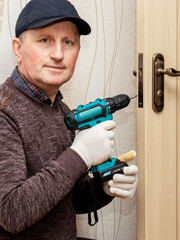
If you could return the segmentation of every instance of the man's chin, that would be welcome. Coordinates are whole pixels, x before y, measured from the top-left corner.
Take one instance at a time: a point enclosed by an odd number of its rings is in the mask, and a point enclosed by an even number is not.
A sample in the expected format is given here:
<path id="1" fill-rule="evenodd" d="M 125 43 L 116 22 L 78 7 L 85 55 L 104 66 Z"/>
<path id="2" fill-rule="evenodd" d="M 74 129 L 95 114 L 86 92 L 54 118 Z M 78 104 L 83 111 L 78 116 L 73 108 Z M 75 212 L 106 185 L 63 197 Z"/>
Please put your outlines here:
<path id="1" fill-rule="evenodd" d="M 50 87 L 58 87 L 58 88 L 62 85 L 68 81 L 69 80 L 58 79 L 51 78 L 51 79 L 46 80 L 48 81 L 44 81 L 44 84 Z"/>
<path id="2" fill-rule="evenodd" d="M 55 73 L 57 74 L 47 71 L 45 71 L 42 76 L 43 78 L 44 85 L 45 84 L 51 86 L 60 86 L 65 83 L 69 80 L 67 76 L 62 75 L 64 74 L 59 74 Z"/>

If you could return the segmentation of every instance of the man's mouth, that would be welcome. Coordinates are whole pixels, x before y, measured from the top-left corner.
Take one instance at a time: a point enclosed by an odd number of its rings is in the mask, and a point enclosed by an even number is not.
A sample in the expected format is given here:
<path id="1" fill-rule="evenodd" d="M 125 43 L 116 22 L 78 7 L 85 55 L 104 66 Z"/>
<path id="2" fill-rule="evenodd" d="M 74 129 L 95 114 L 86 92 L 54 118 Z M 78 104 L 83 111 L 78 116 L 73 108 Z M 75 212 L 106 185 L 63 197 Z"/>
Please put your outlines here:
<path id="1" fill-rule="evenodd" d="M 45 68 L 46 68 L 50 71 L 57 72 L 61 72 L 66 69 L 65 68 L 64 66 L 45 66 Z"/>

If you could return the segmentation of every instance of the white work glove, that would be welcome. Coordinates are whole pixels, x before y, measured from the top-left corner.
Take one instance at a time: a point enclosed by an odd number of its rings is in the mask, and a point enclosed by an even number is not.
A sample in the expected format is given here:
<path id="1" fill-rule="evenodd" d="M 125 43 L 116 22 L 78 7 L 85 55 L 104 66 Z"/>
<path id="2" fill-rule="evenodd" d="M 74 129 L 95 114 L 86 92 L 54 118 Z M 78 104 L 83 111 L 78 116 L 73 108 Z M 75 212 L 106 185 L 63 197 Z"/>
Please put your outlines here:
<path id="1" fill-rule="evenodd" d="M 131 198 L 134 194 L 136 190 L 137 186 L 138 178 L 138 170 L 137 166 L 133 165 L 126 167 L 124 167 L 124 174 L 116 174 L 114 175 L 112 180 L 109 181 L 104 183 L 103 186 L 105 193 L 110 196 L 114 196 L 125 199 Z"/>
<path id="2" fill-rule="evenodd" d="M 93 127 L 85 130 L 80 131 L 76 136 L 72 145 L 71 148 L 78 153 L 85 162 L 87 165 L 89 167 L 93 165 L 97 165 L 111 157 L 113 153 L 114 141 L 114 134 L 113 130 L 115 127 L 115 123 L 113 120 L 110 120 L 100 123 Z"/>

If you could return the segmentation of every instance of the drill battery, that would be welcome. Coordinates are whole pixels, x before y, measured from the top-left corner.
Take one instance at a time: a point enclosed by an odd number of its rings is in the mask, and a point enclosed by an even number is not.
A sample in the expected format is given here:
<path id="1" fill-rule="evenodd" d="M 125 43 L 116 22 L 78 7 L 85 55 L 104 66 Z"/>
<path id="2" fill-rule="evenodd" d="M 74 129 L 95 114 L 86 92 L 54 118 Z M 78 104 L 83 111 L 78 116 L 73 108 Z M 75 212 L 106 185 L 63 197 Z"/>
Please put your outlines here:
<path id="1" fill-rule="evenodd" d="M 101 182 L 105 182 L 110 180 L 112 179 L 114 174 L 118 173 L 119 174 L 124 174 L 123 169 L 125 167 L 129 165 L 127 163 L 116 158 L 109 158 L 108 160 L 96 166 L 92 166 L 90 169 L 90 170 L 93 174 L 94 178 L 98 180 L 101 180 Z"/>

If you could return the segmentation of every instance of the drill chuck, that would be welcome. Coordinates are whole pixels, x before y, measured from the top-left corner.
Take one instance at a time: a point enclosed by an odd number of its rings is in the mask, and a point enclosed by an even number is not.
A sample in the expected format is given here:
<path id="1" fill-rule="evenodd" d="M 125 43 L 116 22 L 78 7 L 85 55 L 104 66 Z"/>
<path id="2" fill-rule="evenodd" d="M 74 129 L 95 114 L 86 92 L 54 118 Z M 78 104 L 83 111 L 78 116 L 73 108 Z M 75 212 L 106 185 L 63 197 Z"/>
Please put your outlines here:
<path id="1" fill-rule="evenodd" d="M 118 110 L 124 108 L 128 106 L 130 102 L 130 98 L 125 94 L 121 94 L 110 98 L 106 98 L 104 99 L 106 102 L 108 106 L 110 114 L 111 113 L 113 113 Z"/>

